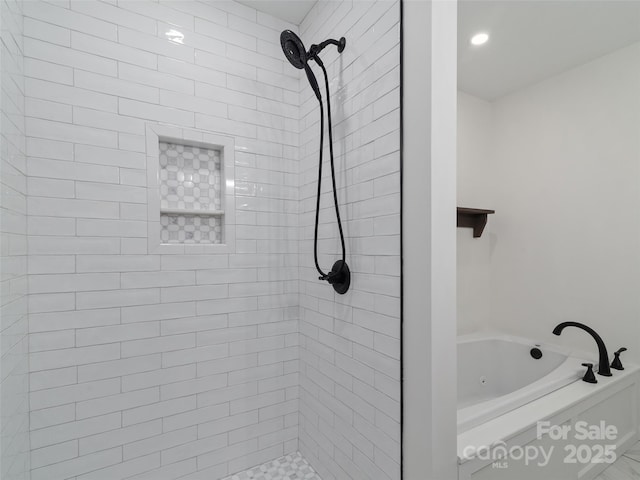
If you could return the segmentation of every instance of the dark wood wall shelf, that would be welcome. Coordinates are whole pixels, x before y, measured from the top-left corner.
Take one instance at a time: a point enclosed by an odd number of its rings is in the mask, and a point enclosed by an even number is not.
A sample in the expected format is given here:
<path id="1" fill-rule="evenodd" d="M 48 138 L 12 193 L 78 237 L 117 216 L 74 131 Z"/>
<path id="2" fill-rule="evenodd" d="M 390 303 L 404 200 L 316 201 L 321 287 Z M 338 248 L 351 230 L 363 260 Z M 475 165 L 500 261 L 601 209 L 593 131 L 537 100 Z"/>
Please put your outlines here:
<path id="1" fill-rule="evenodd" d="M 468 227 L 473 228 L 473 238 L 480 238 L 487 223 L 488 214 L 494 214 L 495 210 L 480 209 L 457 207 L 457 227 Z"/>

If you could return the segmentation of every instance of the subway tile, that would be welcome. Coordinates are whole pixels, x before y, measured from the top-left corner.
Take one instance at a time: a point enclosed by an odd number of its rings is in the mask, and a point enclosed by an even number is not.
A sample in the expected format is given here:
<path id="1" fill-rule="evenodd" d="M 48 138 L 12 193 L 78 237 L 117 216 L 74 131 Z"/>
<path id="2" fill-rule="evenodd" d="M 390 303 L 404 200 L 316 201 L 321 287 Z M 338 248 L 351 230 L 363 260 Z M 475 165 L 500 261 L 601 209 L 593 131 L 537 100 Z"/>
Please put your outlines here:
<path id="1" fill-rule="evenodd" d="M 252 367 L 256 367 L 258 364 L 256 353 L 234 356 L 229 356 L 228 353 L 217 358 L 211 355 L 209 359 L 205 359 L 197 362 L 197 377 L 235 371 Z M 207 352 L 211 352 L 228 351 L 228 347 L 224 344 L 205 347 L 200 347 L 196 350 L 201 350 Z"/>
<path id="2" fill-rule="evenodd" d="M 171 351 L 163 353 L 162 363 L 164 368 L 179 365 L 196 364 L 201 365 L 205 362 L 215 359 L 227 357 L 229 349 L 227 345 L 223 343 L 223 344 L 208 346 L 200 346 L 196 348 L 191 348 L 187 350 L 181 350 Z M 198 372 L 199 372 L 198 376 L 201 376 L 199 367 Z M 218 374 L 223 372 L 214 372 Z"/>
<path id="3" fill-rule="evenodd" d="M 34 313 L 29 318 L 30 333 L 92 327 L 110 325 L 120 323 L 120 310 L 115 309 L 106 309 L 77 311 Z"/>
<path id="4" fill-rule="evenodd" d="M 122 343 L 122 356 L 123 358 L 162 352 L 168 352 L 195 347 L 195 334 L 184 334 L 182 335 L 174 335 L 141 340 L 129 341 Z"/>
<path id="5" fill-rule="evenodd" d="M 110 344 L 87 347 L 53 350 L 46 352 L 38 352 L 29 355 L 30 365 L 31 372 L 33 372 L 86 364 L 105 361 L 120 358 L 120 346 L 116 344 Z"/>
<path id="6" fill-rule="evenodd" d="M 29 377 L 30 391 L 33 392 L 44 389 L 74 384 L 78 382 L 77 367 L 67 367 L 59 369 L 30 373 Z M 38 334 L 29 335 L 31 337 Z"/>
<path id="7" fill-rule="evenodd" d="M 60 443 L 39 449 L 35 449 L 30 452 L 31 458 L 31 468 L 36 469 L 70 459 L 74 458 L 78 456 L 78 440 L 71 440 L 71 441 Z"/>
<path id="8" fill-rule="evenodd" d="M 37 410 L 65 404 L 73 402 L 80 402 L 84 400 L 111 395 L 120 391 L 120 383 L 119 379 L 110 379 L 93 382 L 70 385 L 32 392 L 30 395 L 30 408 Z"/>
<path id="9" fill-rule="evenodd" d="M 159 393 L 158 388 L 151 388 L 147 389 L 112 395 L 102 395 L 98 398 L 82 401 L 79 400 L 76 404 L 76 418 L 81 419 L 88 418 L 136 407 L 157 403 L 159 400 Z"/>
<path id="10" fill-rule="evenodd" d="M 159 92 L 157 88 L 143 85 L 116 78 L 104 76 L 85 71 L 77 70 L 74 74 L 74 83 L 75 87 L 125 98 L 129 98 L 151 103 L 158 103 L 159 99 Z"/>
<path id="11" fill-rule="evenodd" d="M 120 287 L 120 276 L 117 274 L 50 274 L 46 275 L 31 275 L 29 279 L 29 288 L 31 293 L 77 292 L 80 291 L 105 290 L 116 289 Z"/>
<path id="12" fill-rule="evenodd" d="M 72 10 L 94 18 L 95 18 L 121 26 L 132 28 L 139 31 L 155 35 L 157 30 L 154 19 L 128 11 L 115 5 L 111 5 L 105 2 L 94 3 L 90 3 L 83 0 L 73 0 L 70 4 Z"/>
<path id="13" fill-rule="evenodd" d="M 122 288 L 132 288 L 165 287 L 187 285 L 195 285 L 195 273 L 192 271 L 158 272 L 137 272 L 123 273 L 121 276 L 122 284 Z M 176 300 L 183 301 L 189 299 L 180 297 Z"/>
<path id="14" fill-rule="evenodd" d="M 124 255 L 120 256 L 108 255 L 88 255 L 77 258 L 77 264 L 78 272 L 108 272 L 151 271 L 159 269 L 160 263 L 160 256 L 150 255 Z"/>
<path id="15" fill-rule="evenodd" d="M 194 364 L 169 368 L 157 368 L 151 371 L 125 376 L 122 379 L 122 388 L 123 392 L 163 385 L 195 378 L 196 369 Z"/>
<path id="16" fill-rule="evenodd" d="M 138 457 L 146 454 L 161 450 L 165 450 L 175 446 L 187 443 L 187 442 L 196 440 L 197 436 L 197 431 L 196 427 L 190 427 L 162 434 L 125 445 L 123 449 L 124 460 Z"/>
<path id="17" fill-rule="evenodd" d="M 126 63 L 120 63 L 118 70 L 119 77 L 124 80 L 158 88 L 167 91 L 175 92 L 190 95 L 194 95 L 194 79 L 182 78 L 177 76 L 162 72 L 161 68 L 163 64 L 163 60 L 159 59 L 159 71 L 144 68 Z"/>
<path id="18" fill-rule="evenodd" d="M 197 469 L 197 465 L 196 458 L 193 458 L 163 466 L 145 473 L 131 477 L 131 480 L 155 480 L 163 478 L 180 478 L 196 471 Z"/>
<path id="19" fill-rule="evenodd" d="M 189 127 L 193 127 L 195 123 L 194 117 L 194 113 L 186 110 L 162 106 L 121 98 L 119 101 L 119 110 L 120 114 L 138 118 L 157 121 L 172 124 L 178 124 Z"/>
<path id="20" fill-rule="evenodd" d="M 108 252 L 115 254 L 119 253 L 120 246 L 118 239 L 112 238 L 72 237 L 67 237 L 41 236 L 39 237 L 32 237 L 28 239 L 29 250 L 36 255 L 80 254 L 95 254 Z"/>
<path id="21" fill-rule="evenodd" d="M 192 410 L 196 408 L 196 395 L 189 397 L 182 397 L 171 400 L 158 402 L 150 405 L 129 409 L 122 412 L 122 425 L 125 426 L 136 424 L 150 420 L 160 419 L 182 412 Z"/>
<path id="22" fill-rule="evenodd" d="M 162 456 L 162 461 L 169 464 L 196 455 L 205 454 L 213 450 L 218 449 L 227 445 L 226 433 L 221 435 L 210 437 L 206 439 L 198 440 L 163 451 Z"/>
<path id="23" fill-rule="evenodd" d="M 101 39 L 80 33 L 76 32 L 72 32 L 71 41 L 72 48 L 111 59 L 146 67 L 151 68 L 157 68 L 157 56 L 149 52 L 146 52 L 128 45 L 123 44 Z"/>
<path id="24" fill-rule="evenodd" d="M 214 375 L 161 386 L 161 399 L 164 400 L 196 394 L 218 389 L 227 386 L 227 374 L 221 374 L 219 375 Z"/>
<path id="25" fill-rule="evenodd" d="M 117 290 L 97 292 L 81 292 L 76 295 L 76 305 L 78 309 L 108 308 L 109 307 L 123 307 L 137 305 L 156 304 L 159 300 L 159 289 L 129 289 L 127 290 Z"/>
<path id="26" fill-rule="evenodd" d="M 216 300 L 203 300 L 197 302 L 197 315 L 205 315 L 246 311 L 255 310 L 257 309 L 257 299 L 249 297 L 249 298 L 224 299 Z"/>
<path id="27" fill-rule="evenodd" d="M 114 77 L 117 73 L 117 62 L 92 51 L 86 52 L 64 47 L 34 39 L 24 38 L 24 49 L 25 61 L 30 59 L 38 61 L 30 64 L 29 75 L 34 78 L 42 78 L 60 83 L 72 84 L 72 73 L 62 67 L 69 67 L 76 68 Z M 45 62 L 55 65 L 51 77 L 42 75 Z"/>
<path id="28" fill-rule="evenodd" d="M 29 415 L 30 421 L 30 430 L 37 430 L 56 425 L 60 425 L 72 422 L 75 418 L 75 404 L 68 404 L 64 405 L 40 410 L 31 410 Z M 37 448 L 35 445 L 31 448 Z M 75 437 L 71 436 L 72 440 Z"/>
<path id="29" fill-rule="evenodd" d="M 77 236 L 103 236 L 124 238 L 129 237 L 147 238 L 147 223 L 142 221 L 123 220 L 83 219 L 76 219 Z"/>
<path id="30" fill-rule="evenodd" d="M 214 101 L 190 95 L 163 90 L 160 93 L 160 99 L 159 104 L 163 106 L 175 108 L 217 116 L 223 118 L 227 118 L 227 107 L 226 103 Z"/>
<path id="31" fill-rule="evenodd" d="M 104 478 L 119 479 L 130 478 L 130 476 L 146 472 L 160 465 L 160 454 L 156 452 L 151 454 L 118 463 L 108 467 L 90 472 L 77 477 L 78 480 L 100 480 Z"/>
<path id="32" fill-rule="evenodd" d="M 34 294 L 30 295 L 28 300 L 29 310 L 30 313 L 35 314 L 45 312 L 55 312 L 69 310 L 73 309 L 75 305 L 75 293 L 56 293 L 54 294 Z"/>
<path id="33" fill-rule="evenodd" d="M 53 102 L 48 100 L 43 100 L 35 98 L 25 98 L 25 115 L 27 116 L 49 120 L 70 123 L 72 120 L 72 110 L 71 106 L 60 103 Z"/>
<path id="34" fill-rule="evenodd" d="M 159 323 L 155 322 L 144 322 L 142 323 L 133 323 L 124 325 L 120 325 L 86 328 L 77 330 L 76 335 L 76 346 L 80 347 L 85 346 L 111 343 L 144 338 L 158 337 L 160 330 Z"/>
<path id="35" fill-rule="evenodd" d="M 182 318 L 165 320 L 161 322 L 161 331 L 162 335 L 195 332 L 207 330 L 223 328 L 228 326 L 228 319 L 226 314 L 219 315 L 213 315 L 193 317 Z"/>
<path id="36" fill-rule="evenodd" d="M 161 289 L 161 302 L 174 302 L 198 300 L 205 300 L 219 298 L 224 298 L 228 296 L 228 285 L 205 285 L 201 286 L 184 286 L 166 287 Z"/>
<path id="37" fill-rule="evenodd" d="M 204 438 L 218 434 L 221 432 L 236 430 L 258 422 L 258 411 L 251 411 L 240 414 L 228 416 L 216 420 L 198 423 L 198 438 Z"/>
<path id="38" fill-rule="evenodd" d="M 182 93 L 193 93 L 193 84 L 199 82 L 203 82 L 203 84 L 220 87 L 225 87 L 227 77 L 225 71 L 218 71 L 202 66 L 165 57 L 159 57 L 158 62 L 158 73 L 164 76 L 168 74 L 179 77 L 184 81 L 188 81 L 192 87 L 190 90 Z M 196 96 L 210 98 L 202 94 L 200 90 L 196 87 Z M 174 90 L 165 86 L 163 88 L 166 90 Z M 211 98 L 214 100 L 220 100 L 220 98 Z"/>
<path id="39" fill-rule="evenodd" d="M 140 187 L 102 183 L 76 182 L 76 197 L 80 199 L 114 201 L 120 201 L 132 203 L 145 203 L 147 198 L 146 188 Z"/>
<path id="40" fill-rule="evenodd" d="M 73 198 L 75 195 L 75 186 L 74 182 L 70 180 L 35 177 L 29 177 L 27 181 L 27 188 L 29 196 L 55 197 L 60 198 Z"/>
<path id="41" fill-rule="evenodd" d="M 141 136 L 144 131 L 144 121 L 139 119 L 124 116 L 114 112 L 94 110 L 77 106 L 73 106 L 73 124 L 107 130 L 111 130 L 127 134 L 136 133 Z M 120 152 L 112 150 L 105 150 L 101 156 L 98 151 L 90 151 L 88 156 L 86 150 L 76 152 L 76 160 L 88 163 L 100 163 L 110 165 L 128 166 L 132 164 L 126 161 L 123 157 L 128 149 L 125 145 L 121 145 L 119 140 L 118 145 Z M 140 157 L 140 153 L 137 155 L 130 155 L 129 158 Z M 96 159 L 90 154 L 94 154 L 98 157 Z M 116 158 L 111 158 L 108 154 L 110 154 Z M 136 162 L 142 161 L 137 158 Z"/>
<path id="42" fill-rule="evenodd" d="M 161 266 L 161 270 L 190 270 L 227 268 L 228 259 L 223 255 L 200 255 L 196 256 L 190 255 L 171 255 L 162 257 Z"/>
<path id="43" fill-rule="evenodd" d="M 136 135 L 125 133 L 120 132 L 118 135 L 118 147 L 123 150 L 126 150 L 144 153 L 146 150 L 146 138 L 142 135 Z"/>
<path id="44" fill-rule="evenodd" d="M 174 319 L 186 317 L 191 317 L 195 315 L 195 302 L 179 302 L 172 304 L 167 303 L 133 307 L 126 307 L 122 309 L 122 323 L 148 321 Z"/>
<path id="45" fill-rule="evenodd" d="M 229 416 L 229 405 L 225 403 L 195 409 L 190 411 L 166 417 L 163 420 L 163 428 L 165 432 L 176 430 L 182 428 L 216 420 Z"/>
<path id="46" fill-rule="evenodd" d="M 78 366 L 78 382 L 84 382 L 102 379 L 121 377 L 127 375 L 156 370 L 160 368 L 160 354 L 151 354 L 153 355 L 142 356 L 123 359 L 108 360 L 90 364 Z"/>
<path id="47" fill-rule="evenodd" d="M 217 55 L 207 52 L 196 50 L 195 55 L 195 64 L 210 69 L 250 79 L 255 80 L 257 76 L 255 65 L 251 65 L 248 61 L 237 61 L 232 58 Z M 250 54 L 250 50 L 242 50 Z M 227 45 L 227 49 L 232 46 Z"/>
<path id="48" fill-rule="evenodd" d="M 149 1 L 128 1 L 122 3 L 121 8 L 137 13 L 145 17 L 161 21 L 172 23 L 177 26 L 189 28 L 193 29 L 193 16 L 186 14 L 161 3 Z"/>
<path id="49" fill-rule="evenodd" d="M 226 27 L 226 21 L 224 25 L 219 25 L 212 23 L 222 15 L 226 17 L 225 13 L 220 11 L 213 16 L 202 18 L 195 17 L 195 31 L 203 35 L 210 36 L 226 43 L 230 43 L 246 49 L 255 51 L 257 47 L 256 38 L 242 30 L 238 30 Z"/>
<path id="50" fill-rule="evenodd" d="M 54 122 L 47 120 L 32 118 L 25 119 L 27 130 L 30 136 L 53 140 L 60 140 L 68 142 L 101 146 L 108 147 L 117 147 L 117 136 L 115 132 L 76 125 Z"/>
<path id="51" fill-rule="evenodd" d="M 74 477 L 100 468 L 104 468 L 122 462 L 122 452 L 120 448 L 114 449 L 106 450 L 68 460 L 31 471 L 31 478 L 34 480 L 63 480 L 67 478 Z"/>
<path id="52" fill-rule="evenodd" d="M 118 169 L 114 167 L 56 160 L 40 158 L 29 158 L 29 174 L 40 178 L 68 180 L 91 181 L 97 181 L 117 183 L 118 179 Z M 69 200 L 65 203 L 73 203 L 74 201 Z M 53 215 L 57 217 L 62 215 Z"/>
<path id="53" fill-rule="evenodd" d="M 27 78 L 25 81 L 25 88 L 33 92 L 33 97 L 44 100 L 55 101 L 59 103 L 89 108 L 102 111 L 117 112 L 117 97 L 80 88 L 78 84 L 73 87 L 45 81 L 37 79 Z M 76 130 L 90 132 L 90 129 L 76 127 Z M 84 72 L 80 74 L 76 72 L 75 77 L 83 78 Z M 85 75 L 90 75 L 100 78 L 104 76 L 87 73 Z"/>
<path id="54" fill-rule="evenodd" d="M 87 33 L 91 35 L 108 39 L 113 40 L 117 39 L 117 29 L 116 25 L 79 13 L 51 4 L 43 2 L 26 2 L 24 12 L 25 17 L 37 19 L 76 31 Z M 45 38 L 49 39 L 49 35 Z"/>
<path id="55" fill-rule="evenodd" d="M 71 85 L 73 84 L 73 69 L 69 67 L 40 60 L 33 58 L 24 58 L 24 73 L 25 77 L 33 78 L 50 81 L 62 84 Z"/>
<path id="56" fill-rule="evenodd" d="M 183 44 L 170 41 L 167 36 L 163 38 L 148 35 L 126 28 L 118 28 L 118 39 L 119 43 L 133 47 L 138 50 L 152 53 L 180 60 L 192 62 L 194 58 L 194 53 L 193 48 Z M 159 31 L 159 35 L 164 35 L 165 32 Z M 162 23 L 158 26 L 162 27 Z"/>
<path id="57" fill-rule="evenodd" d="M 348 461 L 384 478 L 393 478 L 399 440 L 397 434 L 398 320 L 398 222 L 398 17 L 392 3 L 353 7 L 317 6 L 318 15 L 301 26 L 301 36 L 332 36 L 331 26 L 358 33 L 351 41 L 375 45 L 367 51 L 378 60 L 369 68 L 346 51 L 345 80 L 359 87 L 345 93 L 346 136 L 336 149 L 352 163 L 346 178 L 351 195 L 343 210 L 353 242 L 353 270 L 360 279 L 346 302 L 317 285 L 310 266 L 298 267 L 298 252 L 311 252 L 317 128 L 316 109 L 312 92 L 301 88 L 300 77 L 283 59 L 276 39 L 283 24 L 238 3 L 166 2 L 102 2 L 94 8 L 75 0 L 61 8 L 46 6 L 27 20 L 29 37 L 25 38 L 27 91 L 37 89 L 26 101 L 28 115 L 29 195 L 31 275 L 32 389 L 71 392 L 99 382 L 119 381 L 119 390 L 78 401 L 32 412 L 32 428 L 48 430 L 53 439 L 48 455 L 60 448 L 59 473 L 85 480 L 96 478 L 150 478 L 231 474 L 228 470 L 279 452 L 313 432 L 329 442 L 332 430 L 324 414 L 357 420 L 352 440 L 339 425 L 332 449 L 368 452 Z M 236 136 L 237 236 L 236 254 L 147 255 L 146 234 L 146 147 L 143 128 L 148 121 L 211 129 Z M 110 428 L 81 423 L 75 416 L 102 415 L 114 411 Z M 114 448 L 123 451 L 124 462 L 112 463 L 92 455 Z M 171 44 L 165 37 L 170 22 L 185 34 L 184 45 Z M 336 233 L 328 222 L 321 227 L 323 252 Z M 79 442 L 78 460 L 64 442 Z M 320 418 L 320 426 L 311 427 L 306 416 Z M 83 431 L 55 423 L 87 425 Z M 44 468 L 47 451 L 34 464 Z M 71 25 L 78 18 L 89 19 L 84 26 Z M 372 448 L 359 440 L 370 435 Z M 72 14 L 58 21 L 61 10 Z M 227 431 L 235 444 L 226 446 Z M 36 433 L 36 445 L 46 436 Z M 98 467 L 84 472 L 86 464 Z"/>
<path id="58" fill-rule="evenodd" d="M 65 236 L 74 236 L 76 233 L 75 219 L 71 218 L 42 217 L 36 216 L 29 216 L 27 219 L 27 231 L 29 235 L 42 235 Z"/>

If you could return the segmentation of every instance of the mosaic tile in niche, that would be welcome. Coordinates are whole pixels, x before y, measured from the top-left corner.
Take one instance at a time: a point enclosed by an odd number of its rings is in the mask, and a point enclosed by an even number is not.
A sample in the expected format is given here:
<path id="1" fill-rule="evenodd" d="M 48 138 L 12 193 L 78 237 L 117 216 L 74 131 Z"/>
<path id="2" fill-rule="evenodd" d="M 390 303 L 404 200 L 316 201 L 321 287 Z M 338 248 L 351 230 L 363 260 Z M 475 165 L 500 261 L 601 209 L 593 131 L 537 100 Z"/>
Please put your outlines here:
<path id="1" fill-rule="evenodd" d="M 183 215 L 162 213 L 161 218 L 161 243 L 166 244 L 178 243 L 181 244 L 197 244 L 208 243 L 213 244 L 222 243 L 222 219 L 219 217 L 200 215 Z"/>
<path id="2" fill-rule="evenodd" d="M 161 209 L 178 209 L 212 211 L 222 211 L 221 155 L 219 150 L 165 142 L 160 142 L 159 147 Z"/>

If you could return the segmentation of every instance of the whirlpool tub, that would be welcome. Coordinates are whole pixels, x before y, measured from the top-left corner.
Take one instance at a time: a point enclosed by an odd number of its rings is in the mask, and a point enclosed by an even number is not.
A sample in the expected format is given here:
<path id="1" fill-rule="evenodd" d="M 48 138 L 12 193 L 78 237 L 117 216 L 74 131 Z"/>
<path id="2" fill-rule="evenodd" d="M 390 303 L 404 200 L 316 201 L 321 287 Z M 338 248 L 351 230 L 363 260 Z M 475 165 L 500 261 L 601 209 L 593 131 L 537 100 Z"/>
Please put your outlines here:
<path id="1" fill-rule="evenodd" d="M 537 343 L 527 339 L 501 334 L 472 334 L 458 337 L 458 433 L 461 433 L 535 400 L 549 393 L 580 379 L 586 370 L 580 364 L 589 361 L 557 346 Z M 543 355 L 538 359 L 534 358 L 530 352 L 536 347 Z"/>

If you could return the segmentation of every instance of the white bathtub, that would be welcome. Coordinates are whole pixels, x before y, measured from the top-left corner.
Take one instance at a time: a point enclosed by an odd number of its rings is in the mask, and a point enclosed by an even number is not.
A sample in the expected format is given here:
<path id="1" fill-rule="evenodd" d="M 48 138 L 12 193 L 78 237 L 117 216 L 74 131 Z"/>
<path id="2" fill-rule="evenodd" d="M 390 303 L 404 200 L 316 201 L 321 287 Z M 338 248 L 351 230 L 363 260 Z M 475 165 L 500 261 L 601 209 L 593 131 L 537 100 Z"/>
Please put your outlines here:
<path id="1" fill-rule="evenodd" d="M 458 433 L 462 433 L 541 397 L 564 386 L 581 379 L 585 371 L 581 364 L 590 360 L 574 356 L 569 351 L 553 345 L 541 344 L 531 340 L 502 334 L 473 334 L 458 337 Z M 543 355 L 538 361 L 531 356 L 530 350 L 535 347 L 539 348 Z"/>

